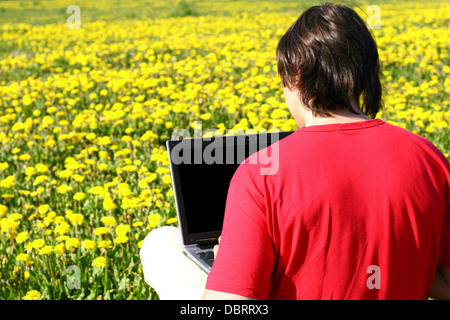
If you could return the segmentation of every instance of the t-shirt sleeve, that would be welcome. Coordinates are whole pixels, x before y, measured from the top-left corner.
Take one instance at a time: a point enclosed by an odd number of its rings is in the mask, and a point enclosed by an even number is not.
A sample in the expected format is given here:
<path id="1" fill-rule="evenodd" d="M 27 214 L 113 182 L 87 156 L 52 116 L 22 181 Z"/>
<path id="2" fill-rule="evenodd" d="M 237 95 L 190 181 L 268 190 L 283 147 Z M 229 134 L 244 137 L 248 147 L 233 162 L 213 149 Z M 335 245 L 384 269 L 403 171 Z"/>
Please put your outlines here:
<path id="1" fill-rule="evenodd" d="M 442 228 L 441 238 L 440 245 L 440 249 L 438 265 L 440 267 L 446 268 L 450 268 L 450 205 L 448 205 L 447 208 Z"/>
<path id="2" fill-rule="evenodd" d="M 443 222 L 440 245 L 438 265 L 440 267 L 446 268 L 450 268 L 450 165 L 448 160 L 441 154 L 442 161 L 444 162 L 444 172 L 446 180 L 446 189 L 447 193 L 446 202 L 446 210 Z"/>
<path id="3" fill-rule="evenodd" d="M 247 181 L 231 180 L 228 191 L 222 235 L 217 256 L 213 266 L 207 278 L 206 289 L 235 294 L 260 299 L 267 299 L 270 288 L 270 281 L 274 263 L 274 250 L 268 230 L 266 217 L 264 196 L 257 188 Z"/>

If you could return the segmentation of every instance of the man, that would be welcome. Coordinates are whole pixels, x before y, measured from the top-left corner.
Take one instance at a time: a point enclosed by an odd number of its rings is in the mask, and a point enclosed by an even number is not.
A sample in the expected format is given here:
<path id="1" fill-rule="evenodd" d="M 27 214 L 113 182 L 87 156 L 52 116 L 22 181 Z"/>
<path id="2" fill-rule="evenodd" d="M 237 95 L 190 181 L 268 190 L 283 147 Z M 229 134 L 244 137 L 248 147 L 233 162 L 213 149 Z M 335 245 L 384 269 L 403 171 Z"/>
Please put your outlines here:
<path id="1" fill-rule="evenodd" d="M 277 64 L 284 88 L 285 100 L 299 127 L 297 131 L 278 142 L 279 170 L 275 175 L 261 175 L 259 166 L 248 159 L 236 171 L 229 187 L 222 235 L 216 259 L 206 281 L 203 299 L 401 299 L 450 298 L 450 166 L 448 161 L 432 143 L 417 135 L 374 118 L 382 106 L 379 62 L 376 44 L 362 19 L 351 9 L 342 5 L 323 4 L 306 10 L 280 40 L 277 49 Z"/>

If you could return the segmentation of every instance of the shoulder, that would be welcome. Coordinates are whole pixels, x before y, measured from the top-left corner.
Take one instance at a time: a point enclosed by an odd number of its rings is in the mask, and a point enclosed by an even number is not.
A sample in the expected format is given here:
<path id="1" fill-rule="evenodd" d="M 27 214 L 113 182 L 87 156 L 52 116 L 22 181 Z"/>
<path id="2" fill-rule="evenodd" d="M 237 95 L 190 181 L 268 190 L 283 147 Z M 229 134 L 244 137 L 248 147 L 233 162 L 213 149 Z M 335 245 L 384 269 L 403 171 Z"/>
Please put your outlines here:
<path id="1" fill-rule="evenodd" d="M 450 170 L 449 164 L 449 160 L 445 156 L 441 150 L 430 140 L 418 134 L 412 132 L 408 130 L 388 123 L 386 123 L 386 130 L 392 139 L 396 138 L 403 143 L 398 145 L 399 149 L 405 149 L 411 152 L 416 153 L 420 153 L 429 157 L 430 157 L 440 165 L 438 166 L 444 167 Z"/>
<path id="2" fill-rule="evenodd" d="M 260 150 L 254 153 L 243 161 L 235 172 L 232 180 L 237 180 L 245 183 L 249 181 L 255 183 L 261 183 L 269 177 L 276 175 L 279 173 L 280 168 L 283 168 L 282 164 L 289 156 L 292 151 L 296 149 L 294 146 L 295 142 L 299 140 L 300 133 L 298 130 L 285 137 L 279 136 L 279 140 Z"/>
<path id="3" fill-rule="evenodd" d="M 386 123 L 386 131 L 388 132 L 390 139 L 394 141 L 394 146 L 396 149 L 396 155 L 401 154 L 402 159 L 408 159 L 409 163 L 414 164 L 414 168 L 409 167 L 405 167 L 405 169 L 425 171 L 428 176 L 433 176 L 433 179 L 438 178 L 448 191 L 449 192 L 448 199 L 450 204 L 450 165 L 449 161 L 440 149 L 430 140 L 422 136 L 391 124 Z M 405 175 L 411 172 L 405 171 Z"/>

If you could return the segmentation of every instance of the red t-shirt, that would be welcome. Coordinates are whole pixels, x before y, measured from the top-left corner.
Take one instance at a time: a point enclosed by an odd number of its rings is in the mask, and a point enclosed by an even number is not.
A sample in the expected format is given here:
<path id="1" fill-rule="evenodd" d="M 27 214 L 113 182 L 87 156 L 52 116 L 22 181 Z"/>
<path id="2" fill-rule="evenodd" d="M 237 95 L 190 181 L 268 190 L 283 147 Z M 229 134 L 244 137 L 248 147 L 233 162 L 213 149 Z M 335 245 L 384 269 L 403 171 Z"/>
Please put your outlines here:
<path id="1" fill-rule="evenodd" d="M 242 164 L 235 173 L 229 187 L 222 236 L 216 260 L 207 280 L 206 288 L 261 299 L 425 299 L 429 293 L 437 266 L 450 267 L 450 164 L 444 156 L 429 140 L 403 129 L 376 119 L 356 123 L 321 125 L 302 128 L 268 148 L 265 158 L 256 153 Z M 261 168 L 267 165 L 267 155 L 276 158 L 277 148 L 279 165 L 277 174 L 261 174 Z"/>

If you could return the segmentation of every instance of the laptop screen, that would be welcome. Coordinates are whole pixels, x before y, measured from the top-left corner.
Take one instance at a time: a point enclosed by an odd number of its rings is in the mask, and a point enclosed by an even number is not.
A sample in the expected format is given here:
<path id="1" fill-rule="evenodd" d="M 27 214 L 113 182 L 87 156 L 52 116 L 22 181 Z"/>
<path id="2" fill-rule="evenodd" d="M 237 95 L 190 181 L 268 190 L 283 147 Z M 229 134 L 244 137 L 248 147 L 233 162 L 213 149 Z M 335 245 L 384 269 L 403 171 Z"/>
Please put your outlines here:
<path id="1" fill-rule="evenodd" d="M 180 182 L 186 215 L 187 230 L 189 234 L 201 233 L 213 231 L 219 231 L 222 229 L 223 215 L 225 208 L 225 204 L 229 183 L 233 175 L 239 164 L 216 164 L 218 163 L 208 164 L 203 163 L 201 164 L 181 164 L 178 166 Z"/>
<path id="2" fill-rule="evenodd" d="M 184 244 L 193 244 L 200 240 L 217 238 L 221 233 L 224 215 L 228 187 L 234 173 L 240 164 L 249 156 L 292 132 L 280 132 L 273 135 L 269 134 L 259 134 L 176 140 L 168 140 L 167 145 L 171 168 L 173 185 L 179 223 L 182 232 Z"/>

